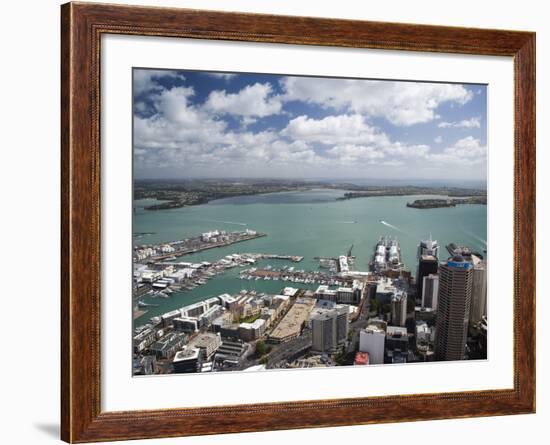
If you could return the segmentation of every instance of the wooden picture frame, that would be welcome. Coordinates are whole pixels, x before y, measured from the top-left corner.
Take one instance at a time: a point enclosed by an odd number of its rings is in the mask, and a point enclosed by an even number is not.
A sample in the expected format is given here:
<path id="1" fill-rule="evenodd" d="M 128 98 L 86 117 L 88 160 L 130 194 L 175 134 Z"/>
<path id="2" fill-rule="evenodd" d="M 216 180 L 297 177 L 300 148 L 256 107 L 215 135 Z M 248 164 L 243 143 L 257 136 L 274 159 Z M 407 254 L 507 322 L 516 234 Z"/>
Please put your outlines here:
<path id="1" fill-rule="evenodd" d="M 61 7 L 61 106 L 62 188 L 61 301 L 61 437 L 69 443 L 320 427 L 389 422 L 531 413 L 535 412 L 535 33 L 525 32 L 281 16 L 69 2 Z M 503 56 L 513 57 L 515 74 L 514 296 L 514 389 L 324 400 L 125 412 L 102 412 L 100 401 L 100 231 L 100 72 L 101 38 L 102 34 L 117 34 L 363 48 Z"/>

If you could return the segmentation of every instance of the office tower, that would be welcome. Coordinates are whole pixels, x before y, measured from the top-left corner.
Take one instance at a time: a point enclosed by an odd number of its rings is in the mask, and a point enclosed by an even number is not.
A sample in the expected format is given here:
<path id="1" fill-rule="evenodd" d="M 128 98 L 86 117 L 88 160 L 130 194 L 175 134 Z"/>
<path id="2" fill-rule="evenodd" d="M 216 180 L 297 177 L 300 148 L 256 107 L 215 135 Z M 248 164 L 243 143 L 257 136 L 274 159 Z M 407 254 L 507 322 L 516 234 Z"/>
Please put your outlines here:
<path id="1" fill-rule="evenodd" d="M 422 304 L 422 308 L 429 308 L 437 311 L 437 305 L 439 286 L 439 276 L 436 274 L 429 274 L 423 278 Z"/>
<path id="2" fill-rule="evenodd" d="M 330 353 L 337 352 L 340 346 L 345 344 L 347 338 L 349 326 L 348 315 L 348 307 L 344 305 L 336 305 L 330 308 L 315 308 L 312 312 L 310 316 L 312 332 L 312 350 L 319 352 L 328 352 Z"/>
<path id="3" fill-rule="evenodd" d="M 387 326 L 386 333 L 385 346 L 387 361 L 394 363 L 407 363 L 408 349 L 409 339 L 406 327 L 394 326 Z"/>
<path id="4" fill-rule="evenodd" d="M 386 322 L 379 320 L 372 320 L 365 329 L 360 331 L 359 346 L 359 352 L 369 353 L 369 364 L 384 364 L 384 354 L 386 331 Z"/>
<path id="5" fill-rule="evenodd" d="M 486 306 L 487 300 L 487 277 L 486 262 L 479 262 L 473 266 L 473 276 L 472 293 L 469 322 L 471 327 L 480 322 L 483 317 L 487 315 L 487 310 Z"/>
<path id="6" fill-rule="evenodd" d="M 438 258 L 439 250 L 439 246 L 437 240 L 433 240 L 430 233 L 430 238 L 427 240 L 422 240 L 418 246 L 417 255 L 417 260 L 423 255 L 429 255 Z"/>
<path id="7" fill-rule="evenodd" d="M 465 358 L 465 349 L 469 318 L 473 279 L 473 265 L 461 256 L 457 255 L 440 265 L 439 272 L 438 310 L 436 320 L 436 335 L 435 352 L 438 360 L 461 360 Z"/>
<path id="8" fill-rule="evenodd" d="M 407 294 L 402 291 L 397 291 L 393 296 L 391 300 L 391 319 L 392 325 L 397 326 L 405 326 L 406 319 L 407 315 Z"/>
<path id="9" fill-rule="evenodd" d="M 416 280 L 417 286 L 417 297 L 421 297 L 423 294 L 423 281 L 425 277 L 431 274 L 437 274 L 438 270 L 438 261 L 436 256 L 432 255 L 424 255 L 424 254 L 419 257 Z"/>

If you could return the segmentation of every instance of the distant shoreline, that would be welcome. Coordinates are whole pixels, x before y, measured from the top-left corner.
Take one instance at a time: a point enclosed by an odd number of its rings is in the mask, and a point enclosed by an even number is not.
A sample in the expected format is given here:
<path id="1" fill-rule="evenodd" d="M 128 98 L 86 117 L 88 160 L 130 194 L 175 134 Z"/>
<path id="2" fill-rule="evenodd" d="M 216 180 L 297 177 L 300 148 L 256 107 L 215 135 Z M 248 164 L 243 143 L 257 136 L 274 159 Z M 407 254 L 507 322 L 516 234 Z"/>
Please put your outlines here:
<path id="1" fill-rule="evenodd" d="M 483 205 L 487 205 L 487 200 L 485 196 L 474 196 L 476 197 L 471 197 L 459 199 L 422 199 L 416 200 L 411 203 L 407 203 L 406 206 L 410 208 L 424 209 L 428 209 L 450 207 L 455 207 L 458 205 L 472 204 Z"/>
<path id="2" fill-rule="evenodd" d="M 134 195 L 134 199 L 155 199 L 162 202 L 143 207 L 149 211 L 173 209 L 205 204 L 215 200 L 241 196 L 251 196 L 276 193 L 306 191 L 323 189 L 330 190 L 350 190 L 334 200 L 338 201 L 368 197 L 394 196 L 437 195 L 468 199 L 474 199 L 476 204 L 486 203 L 486 190 L 454 187 L 389 186 L 359 186 L 355 184 L 344 183 L 340 184 L 312 183 L 293 181 L 252 182 L 202 181 L 190 181 L 184 184 L 176 183 L 145 183 L 137 186 Z M 424 204 L 417 200 L 408 207 L 427 208 L 428 203 Z M 431 200 L 440 202 L 433 204 L 437 207 L 450 206 L 446 200 Z"/>

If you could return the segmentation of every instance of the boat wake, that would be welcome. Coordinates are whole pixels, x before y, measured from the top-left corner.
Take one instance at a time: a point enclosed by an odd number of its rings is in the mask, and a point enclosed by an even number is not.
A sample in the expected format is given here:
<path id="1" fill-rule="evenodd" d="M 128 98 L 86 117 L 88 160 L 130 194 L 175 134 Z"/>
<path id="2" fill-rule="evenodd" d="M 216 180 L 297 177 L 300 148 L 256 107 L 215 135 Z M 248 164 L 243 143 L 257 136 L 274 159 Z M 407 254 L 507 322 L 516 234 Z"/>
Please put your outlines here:
<path id="1" fill-rule="evenodd" d="M 463 230 L 464 233 L 478 241 L 484 245 L 487 246 L 487 241 L 478 236 L 471 232 L 466 230 Z"/>
<path id="2" fill-rule="evenodd" d="M 383 220 L 379 220 L 380 223 L 397 231 L 402 232 L 403 232 L 402 230 L 395 226 Z"/>

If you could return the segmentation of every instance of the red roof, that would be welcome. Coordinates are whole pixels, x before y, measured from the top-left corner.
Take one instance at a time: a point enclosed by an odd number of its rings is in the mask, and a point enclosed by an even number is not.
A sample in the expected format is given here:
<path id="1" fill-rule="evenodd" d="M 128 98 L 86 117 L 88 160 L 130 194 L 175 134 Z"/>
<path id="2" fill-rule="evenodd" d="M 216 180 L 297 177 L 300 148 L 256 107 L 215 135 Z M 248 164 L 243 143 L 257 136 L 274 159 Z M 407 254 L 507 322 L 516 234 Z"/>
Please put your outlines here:
<path id="1" fill-rule="evenodd" d="M 357 365 L 368 365 L 369 363 L 369 354 L 366 352 L 357 352 L 355 358 L 354 364 Z"/>

